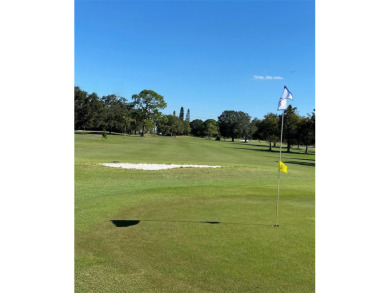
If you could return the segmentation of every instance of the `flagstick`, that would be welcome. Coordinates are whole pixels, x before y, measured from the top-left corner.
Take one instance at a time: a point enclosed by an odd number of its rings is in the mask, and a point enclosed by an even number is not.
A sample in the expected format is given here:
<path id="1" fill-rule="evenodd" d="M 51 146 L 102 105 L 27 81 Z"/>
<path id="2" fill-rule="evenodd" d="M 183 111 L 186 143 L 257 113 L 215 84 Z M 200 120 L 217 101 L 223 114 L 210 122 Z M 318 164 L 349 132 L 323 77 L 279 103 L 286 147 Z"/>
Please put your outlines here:
<path id="1" fill-rule="evenodd" d="M 279 227 L 278 220 L 278 210 L 279 192 L 280 179 L 280 175 L 279 162 L 278 164 L 278 182 L 277 193 L 276 208 L 276 212 L 275 223 L 274 227 Z M 281 152 L 282 144 L 283 126 L 284 114 L 285 110 L 283 110 L 282 118 L 281 133 L 280 150 L 280 157 L 279 161 L 281 161 Z"/>

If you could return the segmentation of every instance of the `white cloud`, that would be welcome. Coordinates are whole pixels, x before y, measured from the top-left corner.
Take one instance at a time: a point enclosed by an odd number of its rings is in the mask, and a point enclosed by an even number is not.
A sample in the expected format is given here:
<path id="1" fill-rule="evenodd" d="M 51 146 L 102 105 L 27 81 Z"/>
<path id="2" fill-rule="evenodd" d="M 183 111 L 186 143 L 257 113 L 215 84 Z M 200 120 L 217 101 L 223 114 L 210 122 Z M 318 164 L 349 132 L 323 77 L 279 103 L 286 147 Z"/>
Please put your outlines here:
<path id="1" fill-rule="evenodd" d="M 255 80 L 261 80 L 265 79 L 264 76 L 262 76 L 254 75 L 253 78 Z"/>
<path id="2" fill-rule="evenodd" d="M 282 80 L 283 78 L 279 76 L 268 76 L 254 75 L 253 78 L 255 80 Z"/>

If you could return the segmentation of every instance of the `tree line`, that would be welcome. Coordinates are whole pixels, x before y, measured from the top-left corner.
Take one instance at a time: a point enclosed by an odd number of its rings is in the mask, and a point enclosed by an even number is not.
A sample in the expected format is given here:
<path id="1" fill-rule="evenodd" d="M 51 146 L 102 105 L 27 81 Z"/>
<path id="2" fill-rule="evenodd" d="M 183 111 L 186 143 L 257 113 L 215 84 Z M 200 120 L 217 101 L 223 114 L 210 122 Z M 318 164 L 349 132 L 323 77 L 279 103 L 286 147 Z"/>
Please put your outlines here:
<path id="1" fill-rule="evenodd" d="M 222 113 L 217 120 L 213 119 L 195 119 L 190 122 L 190 108 L 184 117 L 184 107 L 180 108 L 179 117 L 174 110 L 172 115 L 161 114 L 160 110 L 165 109 L 167 104 L 162 96 L 151 90 L 144 90 L 137 94 L 132 95 L 132 101 L 128 102 L 126 98 L 111 94 L 100 98 L 96 93 L 89 94 L 76 86 L 74 99 L 75 115 L 74 124 L 75 130 L 102 130 L 111 132 L 119 132 L 144 136 L 145 133 L 166 136 L 189 135 L 193 136 L 220 139 L 229 139 L 233 142 L 237 139 L 242 139 L 246 142 L 251 139 L 267 141 L 270 151 L 280 139 L 282 115 L 271 113 L 266 114 L 262 119 L 252 118 L 246 113 L 241 111 L 227 110 Z M 305 146 L 305 153 L 309 152 L 307 147 L 315 144 L 315 110 L 305 116 L 298 115 L 297 108 L 289 105 L 284 114 L 283 131 L 283 140 L 287 145 L 288 153 L 293 145 Z"/>

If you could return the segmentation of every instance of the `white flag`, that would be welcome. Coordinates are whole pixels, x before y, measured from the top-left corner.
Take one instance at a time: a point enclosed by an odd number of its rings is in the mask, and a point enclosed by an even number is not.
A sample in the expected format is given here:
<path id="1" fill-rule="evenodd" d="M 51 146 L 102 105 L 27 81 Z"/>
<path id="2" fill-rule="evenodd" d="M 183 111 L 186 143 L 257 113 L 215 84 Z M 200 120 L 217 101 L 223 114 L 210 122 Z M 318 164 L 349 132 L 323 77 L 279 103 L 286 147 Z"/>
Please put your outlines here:
<path id="1" fill-rule="evenodd" d="M 279 101 L 278 108 L 278 110 L 286 110 L 287 108 L 287 99 L 293 99 L 291 92 L 288 90 L 286 86 L 284 86 L 284 90 L 281 97 Z"/>

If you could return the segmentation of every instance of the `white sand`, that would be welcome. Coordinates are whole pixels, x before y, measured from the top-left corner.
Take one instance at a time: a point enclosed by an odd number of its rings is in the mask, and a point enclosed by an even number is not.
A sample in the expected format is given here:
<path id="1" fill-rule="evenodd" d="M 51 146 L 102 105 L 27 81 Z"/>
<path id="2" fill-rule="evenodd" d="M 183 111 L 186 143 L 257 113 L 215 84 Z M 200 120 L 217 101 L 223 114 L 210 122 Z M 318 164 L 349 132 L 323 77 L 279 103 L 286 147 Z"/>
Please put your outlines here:
<path id="1" fill-rule="evenodd" d="M 146 164 L 140 163 L 136 164 L 132 163 L 104 163 L 100 165 L 111 167 L 129 169 L 150 170 L 161 170 L 177 168 L 220 168 L 221 166 L 200 165 L 188 165 L 168 164 Z"/>

